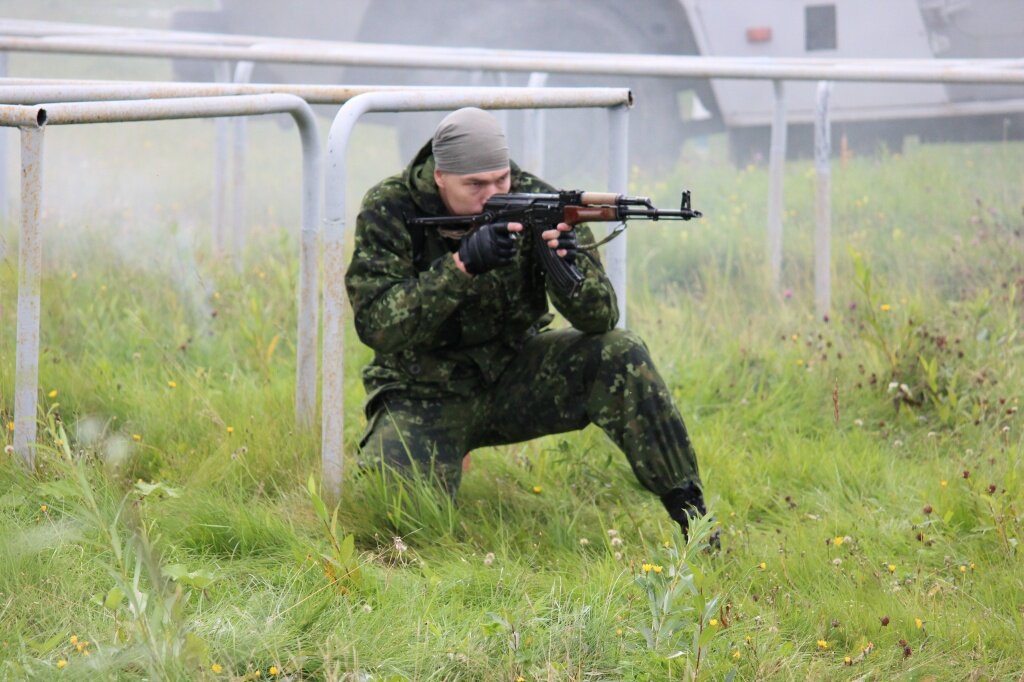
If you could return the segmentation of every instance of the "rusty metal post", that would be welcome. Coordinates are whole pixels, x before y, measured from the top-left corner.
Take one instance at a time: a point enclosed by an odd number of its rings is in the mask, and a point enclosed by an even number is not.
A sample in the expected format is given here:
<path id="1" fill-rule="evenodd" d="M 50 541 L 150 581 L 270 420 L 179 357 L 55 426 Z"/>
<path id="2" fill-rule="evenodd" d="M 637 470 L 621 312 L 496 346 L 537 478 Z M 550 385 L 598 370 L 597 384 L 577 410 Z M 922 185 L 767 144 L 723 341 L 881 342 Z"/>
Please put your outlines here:
<path id="1" fill-rule="evenodd" d="M 8 158 L 8 144 L 10 132 L 5 129 L 0 129 L 0 221 L 4 221 L 8 216 Z M 0 77 L 4 78 L 8 77 L 8 53 L 0 50 Z M 0 259 L 5 258 L 5 246 L 1 237 L 0 240 Z"/>
<path id="2" fill-rule="evenodd" d="M 244 253 L 246 245 L 246 162 L 247 140 L 247 117 L 236 117 L 233 122 L 232 192 L 231 200 L 232 210 L 232 231 L 231 250 L 236 271 L 240 273 L 244 266 Z M 254 61 L 240 61 L 236 64 L 233 83 L 248 83 L 251 79 Z"/>
<path id="3" fill-rule="evenodd" d="M 226 192 L 228 168 L 229 122 L 223 118 L 216 118 L 214 122 L 214 177 L 212 203 L 213 237 L 212 249 L 214 254 L 218 256 L 223 255 L 226 245 L 225 232 L 226 218 L 228 209 Z M 215 64 L 215 80 L 220 83 L 230 82 L 230 62 L 222 61 Z"/>
<path id="4" fill-rule="evenodd" d="M 629 109 L 625 105 L 608 109 L 609 141 L 608 174 L 609 191 L 621 194 L 628 194 L 628 139 Z M 624 232 L 606 246 L 607 271 L 615 291 L 619 310 L 618 328 L 625 328 L 627 323 L 627 281 L 627 232 Z M 622 223 L 608 224 L 608 233 L 622 227 Z"/>
<path id="5" fill-rule="evenodd" d="M 774 112 L 772 121 L 769 160 L 769 191 L 767 241 L 771 280 L 771 287 L 777 292 L 780 284 L 782 260 L 783 220 L 784 201 L 783 193 L 786 147 L 786 116 L 784 91 L 785 83 L 776 79 L 773 83 L 774 99 Z"/>
<path id="6" fill-rule="evenodd" d="M 40 346 L 41 228 L 44 130 L 40 128 L 22 127 L 21 132 L 21 230 L 19 248 L 19 263 L 17 311 L 15 394 L 14 407 L 14 449 L 30 468 L 34 466 L 37 419 L 38 374 Z"/>
<path id="7" fill-rule="evenodd" d="M 524 151 L 523 160 L 525 169 L 538 176 L 544 177 L 545 156 L 544 152 L 545 140 L 545 111 L 541 109 L 528 109 L 523 112 L 524 120 Z M 545 87 L 549 74 L 542 72 L 532 72 L 529 77 L 527 87 L 536 88 Z"/>
<path id="8" fill-rule="evenodd" d="M 821 81 L 817 89 L 815 128 L 815 166 L 816 170 L 815 235 L 814 243 L 815 255 L 814 279 L 815 283 L 815 307 L 818 318 L 822 319 L 829 314 L 831 305 L 831 185 L 830 158 L 831 154 L 829 110 L 829 103 L 832 85 L 829 81 Z"/>

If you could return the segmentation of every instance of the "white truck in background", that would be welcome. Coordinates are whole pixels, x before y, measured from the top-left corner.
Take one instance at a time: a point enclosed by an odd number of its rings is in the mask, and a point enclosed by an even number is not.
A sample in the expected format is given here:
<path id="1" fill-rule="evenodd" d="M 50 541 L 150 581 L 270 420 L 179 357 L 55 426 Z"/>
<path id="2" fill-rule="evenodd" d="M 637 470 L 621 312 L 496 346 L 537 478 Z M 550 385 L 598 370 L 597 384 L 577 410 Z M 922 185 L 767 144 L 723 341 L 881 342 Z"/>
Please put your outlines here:
<path id="1" fill-rule="evenodd" d="M 245 34 L 385 43 L 520 49 L 754 57 L 953 59 L 968 58 L 1019 60 L 1015 68 L 1024 68 L 1024 0 L 472 0 L 312 0 L 295 4 L 269 0 L 221 0 L 218 9 L 204 12 L 182 11 L 175 13 L 172 28 Z M 881 143 L 894 150 L 901 148 L 904 136 L 913 133 L 924 141 L 1024 139 L 1024 88 L 1008 86 L 858 83 L 837 83 L 830 102 L 834 128 L 854 149 L 869 149 Z M 769 81 L 644 78 L 551 74 L 548 85 L 630 86 L 636 94 L 637 105 L 631 116 L 631 158 L 674 163 L 683 142 L 689 137 L 725 131 L 735 160 L 742 161 L 766 152 L 774 95 Z M 525 85 L 528 74 L 259 64 L 252 79 L 258 82 L 331 82 L 336 83 Z M 790 154 L 810 153 L 815 83 L 793 82 L 785 85 Z M 578 152 L 573 138 L 600 125 L 579 111 L 549 125 L 549 139 L 562 140 Z M 406 156 L 426 139 L 435 116 L 405 114 L 399 133 Z M 182 78 L 210 80 L 212 66 L 180 61 L 176 68 Z M 972 102 L 970 114 L 957 108 L 964 102 Z"/>

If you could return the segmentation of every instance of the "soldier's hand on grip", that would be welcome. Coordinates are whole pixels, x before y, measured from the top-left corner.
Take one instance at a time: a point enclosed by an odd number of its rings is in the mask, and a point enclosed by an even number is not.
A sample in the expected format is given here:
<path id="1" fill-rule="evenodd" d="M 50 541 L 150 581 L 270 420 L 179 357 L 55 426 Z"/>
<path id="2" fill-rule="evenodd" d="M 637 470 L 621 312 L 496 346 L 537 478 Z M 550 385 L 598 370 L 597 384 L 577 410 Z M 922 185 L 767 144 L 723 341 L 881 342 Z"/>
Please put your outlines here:
<path id="1" fill-rule="evenodd" d="M 571 264 L 575 262 L 575 258 L 578 252 L 578 241 L 576 232 L 574 227 L 566 223 L 559 223 L 557 227 L 546 231 L 542 233 L 542 237 L 546 240 L 548 246 L 555 251 L 558 256 L 562 258 L 567 262 Z"/>
<path id="2" fill-rule="evenodd" d="M 459 258 L 468 273 L 476 275 L 484 273 L 498 267 L 502 267 L 511 263 L 515 250 L 515 237 L 509 230 L 509 222 L 485 224 L 471 234 L 462 239 L 458 252 Z"/>

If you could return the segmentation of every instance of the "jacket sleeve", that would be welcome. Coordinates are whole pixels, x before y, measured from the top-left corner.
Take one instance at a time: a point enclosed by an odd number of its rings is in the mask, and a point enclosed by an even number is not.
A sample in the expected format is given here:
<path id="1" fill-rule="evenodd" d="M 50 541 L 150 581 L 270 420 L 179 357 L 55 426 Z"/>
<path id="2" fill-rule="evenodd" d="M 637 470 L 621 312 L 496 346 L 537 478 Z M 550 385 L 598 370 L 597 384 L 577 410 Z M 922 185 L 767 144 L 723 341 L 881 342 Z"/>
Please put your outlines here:
<path id="1" fill-rule="evenodd" d="M 414 263 L 412 239 L 400 212 L 385 202 L 376 203 L 370 193 L 365 200 L 357 218 L 354 253 L 346 275 L 346 287 L 353 311 L 355 328 L 359 337 L 364 343 L 378 352 L 393 353 L 417 346 L 430 345 L 444 323 L 457 308 L 471 286 L 472 279 L 459 271 L 452 258 L 440 258 L 425 271 L 419 273 Z"/>
<path id="2" fill-rule="evenodd" d="M 613 329 L 619 318 L 619 313 L 615 291 L 602 265 L 596 249 L 579 252 L 576 258 L 576 265 L 583 275 L 583 281 L 572 298 L 561 295 L 548 285 L 548 295 L 555 307 L 576 329 L 588 333 L 603 333 Z M 594 238 L 589 227 L 579 224 L 576 228 L 579 246 L 594 244 Z"/>

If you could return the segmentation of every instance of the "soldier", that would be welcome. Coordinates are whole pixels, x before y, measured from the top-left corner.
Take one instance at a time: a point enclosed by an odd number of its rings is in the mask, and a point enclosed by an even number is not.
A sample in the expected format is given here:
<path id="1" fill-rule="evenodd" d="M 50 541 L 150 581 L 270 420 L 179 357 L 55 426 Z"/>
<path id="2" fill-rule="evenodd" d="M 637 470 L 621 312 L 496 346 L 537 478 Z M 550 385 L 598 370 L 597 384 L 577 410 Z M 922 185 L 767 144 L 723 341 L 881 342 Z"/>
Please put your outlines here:
<path id="1" fill-rule="evenodd" d="M 477 214 L 491 195 L 510 192 L 554 192 L 553 188 L 510 161 L 504 132 L 491 113 L 466 107 L 444 117 L 433 136 L 402 173 L 383 180 L 365 194 L 357 220 L 354 254 L 345 281 L 359 338 L 376 352 L 374 359 L 363 371 L 368 424 L 359 446 L 363 463 L 380 460 L 399 468 L 414 463 L 431 465 L 451 494 L 459 487 L 463 454 L 480 447 L 507 444 L 598 425 L 623 450 L 640 484 L 661 498 L 669 514 L 686 533 L 689 515 L 706 513 L 695 455 L 682 419 L 642 340 L 630 331 L 614 329 L 619 315 L 616 297 L 595 250 L 577 251 L 577 245 L 594 243 L 589 227 L 560 224 L 540 235 L 560 257 L 573 259 L 585 278 L 571 299 L 545 284 L 545 274 L 532 249 L 532 237 L 517 223 L 489 224 L 464 234 L 406 224 L 412 217 Z M 548 298 L 573 328 L 551 331 Z"/>

